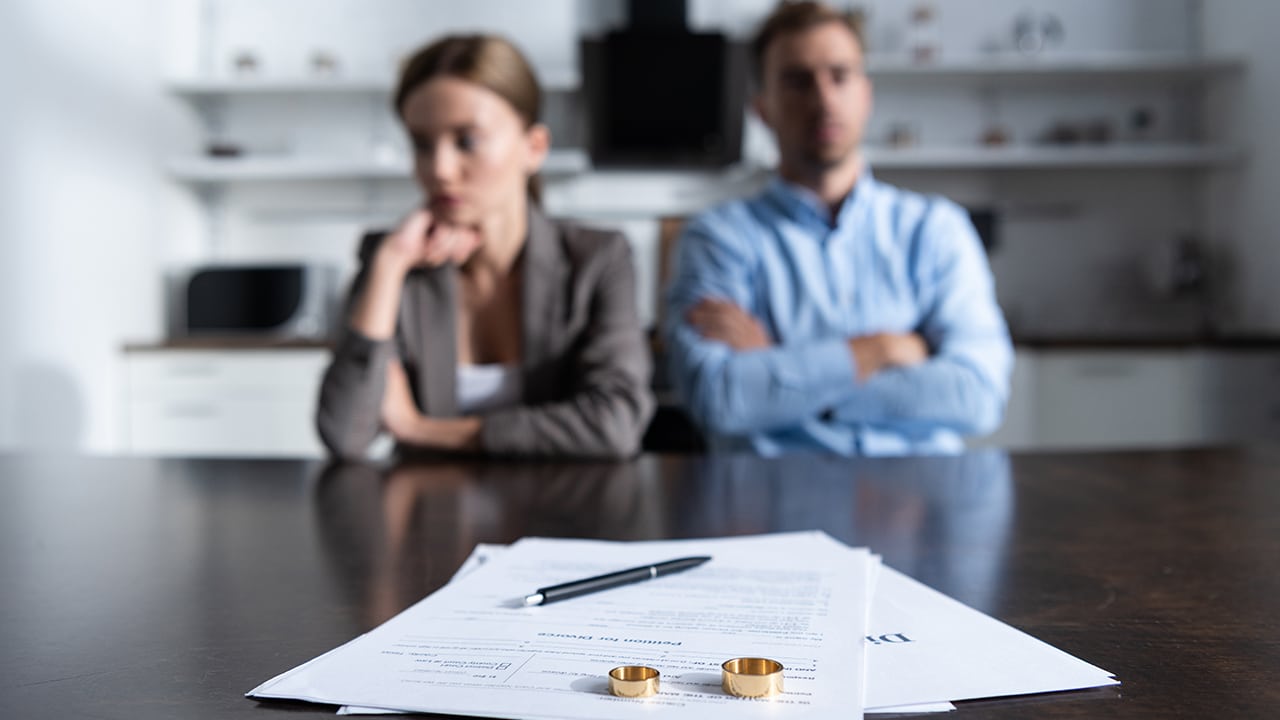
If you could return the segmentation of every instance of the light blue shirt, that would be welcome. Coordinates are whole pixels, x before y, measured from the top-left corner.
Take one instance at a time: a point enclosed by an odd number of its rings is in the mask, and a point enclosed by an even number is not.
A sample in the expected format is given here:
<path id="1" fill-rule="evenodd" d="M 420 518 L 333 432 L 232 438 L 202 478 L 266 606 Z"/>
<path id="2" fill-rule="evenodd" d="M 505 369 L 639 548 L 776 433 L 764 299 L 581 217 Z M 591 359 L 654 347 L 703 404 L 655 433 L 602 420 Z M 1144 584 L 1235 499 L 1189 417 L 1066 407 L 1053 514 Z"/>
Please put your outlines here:
<path id="1" fill-rule="evenodd" d="M 695 218 L 680 237 L 673 281 L 668 290 L 664 328 L 675 389 L 715 449 L 749 449 L 766 456 L 801 450 L 868 455 L 957 452 L 963 449 L 962 436 L 986 434 L 999 426 L 1007 399 L 1014 354 L 985 253 L 965 210 L 943 198 L 917 194 L 879 183 L 867 168 L 834 216 L 812 192 L 775 177 L 758 197 L 726 203 Z M 722 343 L 705 339 L 686 321 L 686 312 L 704 297 L 731 300 L 762 322 L 775 346 L 741 353 Z M 930 358 L 920 365 L 885 368 L 860 384 L 848 339 L 878 332 L 919 332 L 930 348 Z"/>

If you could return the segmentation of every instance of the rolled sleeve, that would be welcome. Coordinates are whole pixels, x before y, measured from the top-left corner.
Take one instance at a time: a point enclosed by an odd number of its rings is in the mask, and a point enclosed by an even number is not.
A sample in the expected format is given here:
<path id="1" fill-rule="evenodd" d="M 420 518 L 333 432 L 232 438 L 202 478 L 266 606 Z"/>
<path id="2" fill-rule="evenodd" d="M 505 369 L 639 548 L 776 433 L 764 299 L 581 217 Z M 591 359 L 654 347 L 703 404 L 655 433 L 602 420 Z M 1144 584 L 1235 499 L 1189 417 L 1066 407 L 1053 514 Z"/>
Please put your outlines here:
<path id="1" fill-rule="evenodd" d="M 675 278 L 667 294 L 668 305 L 665 332 L 670 353 L 670 368 L 678 394 L 698 424 L 715 434 L 742 435 L 805 423 L 843 400 L 852 389 L 855 370 L 846 341 L 836 337 L 739 353 L 721 342 L 706 339 L 686 321 L 687 311 L 703 299 L 716 298 L 731 300 L 758 318 L 762 313 L 750 301 L 752 259 L 740 232 L 725 223 L 696 222 L 680 239 Z"/>
<path id="2" fill-rule="evenodd" d="M 849 423 L 893 423 L 908 431 L 944 427 L 966 436 L 993 432 L 1001 422 L 1008 397 L 1014 350 L 995 293 L 994 281 L 978 236 L 963 210 L 951 202 L 937 199 L 919 230 L 915 280 L 925 307 L 919 331 L 931 348 L 931 359 L 920 365 L 885 369 L 857 388 L 847 402 L 837 409 L 836 417 Z"/>
<path id="3" fill-rule="evenodd" d="M 381 429 L 381 402 L 385 392 L 386 372 L 389 361 L 396 357 L 394 340 L 374 340 L 348 327 L 340 339 L 322 381 L 316 416 L 317 431 L 326 447 L 335 455 L 344 459 L 361 459 Z"/>

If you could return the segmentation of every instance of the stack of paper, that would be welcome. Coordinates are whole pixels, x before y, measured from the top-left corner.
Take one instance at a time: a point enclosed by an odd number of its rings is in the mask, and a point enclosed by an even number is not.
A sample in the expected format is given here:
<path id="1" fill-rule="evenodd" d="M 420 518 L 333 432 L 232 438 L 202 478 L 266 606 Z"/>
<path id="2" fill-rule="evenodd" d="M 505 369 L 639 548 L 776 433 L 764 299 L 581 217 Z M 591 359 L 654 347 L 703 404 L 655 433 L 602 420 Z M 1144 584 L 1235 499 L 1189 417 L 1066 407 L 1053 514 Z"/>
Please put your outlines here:
<path id="1" fill-rule="evenodd" d="M 344 706 L 344 714 L 412 711 L 509 718 L 632 718 L 659 710 L 666 717 L 714 720 L 718 717 L 848 718 L 866 712 L 925 712 L 951 709 L 950 700 L 1033 693 L 1115 684 L 1113 676 L 940 594 L 881 564 L 864 548 L 849 548 L 818 532 L 721 539 L 622 543 L 526 538 L 510 546 L 479 546 L 450 584 L 374 630 L 250 691 L 250 697 L 296 699 Z M 541 607 L 524 607 L 520 598 L 538 587 L 686 555 L 710 555 L 715 559 L 691 571 Z M 721 691 L 720 663 L 743 656 L 772 658 L 785 665 L 785 693 L 765 700 L 738 699 Z M 660 694 L 642 700 L 610 696 L 605 674 L 618 665 L 648 665 L 662 672 Z"/>

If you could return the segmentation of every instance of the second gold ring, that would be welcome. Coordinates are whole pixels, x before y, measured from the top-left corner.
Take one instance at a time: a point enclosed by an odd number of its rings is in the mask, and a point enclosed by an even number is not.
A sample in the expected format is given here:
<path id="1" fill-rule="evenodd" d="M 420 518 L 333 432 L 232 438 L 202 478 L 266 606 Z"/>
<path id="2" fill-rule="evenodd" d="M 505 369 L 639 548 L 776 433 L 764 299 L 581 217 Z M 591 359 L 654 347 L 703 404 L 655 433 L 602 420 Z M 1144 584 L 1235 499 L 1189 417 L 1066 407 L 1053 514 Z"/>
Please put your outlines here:
<path id="1" fill-rule="evenodd" d="M 722 664 L 722 687 L 725 692 L 739 697 L 754 698 L 767 697 L 783 692 L 783 665 L 771 659 L 746 657 L 729 660 Z"/>

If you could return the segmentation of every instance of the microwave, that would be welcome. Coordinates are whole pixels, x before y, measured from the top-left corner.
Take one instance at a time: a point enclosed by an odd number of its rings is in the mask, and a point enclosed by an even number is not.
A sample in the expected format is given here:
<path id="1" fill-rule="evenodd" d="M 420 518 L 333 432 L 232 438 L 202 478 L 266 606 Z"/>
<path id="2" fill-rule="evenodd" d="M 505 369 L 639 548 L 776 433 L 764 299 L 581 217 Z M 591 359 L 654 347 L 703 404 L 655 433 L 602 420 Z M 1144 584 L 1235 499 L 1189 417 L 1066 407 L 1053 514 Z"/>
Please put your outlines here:
<path id="1" fill-rule="evenodd" d="M 171 277 L 169 318 L 171 334 L 176 337 L 247 336 L 275 340 L 325 340 L 333 336 L 338 313 L 336 274 L 332 267 L 317 264 L 296 263 L 290 264 L 216 265 L 197 266 Z"/>

